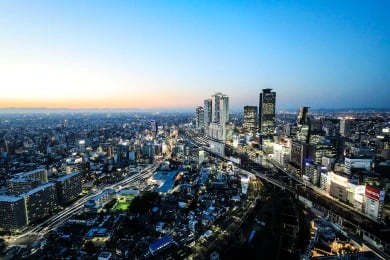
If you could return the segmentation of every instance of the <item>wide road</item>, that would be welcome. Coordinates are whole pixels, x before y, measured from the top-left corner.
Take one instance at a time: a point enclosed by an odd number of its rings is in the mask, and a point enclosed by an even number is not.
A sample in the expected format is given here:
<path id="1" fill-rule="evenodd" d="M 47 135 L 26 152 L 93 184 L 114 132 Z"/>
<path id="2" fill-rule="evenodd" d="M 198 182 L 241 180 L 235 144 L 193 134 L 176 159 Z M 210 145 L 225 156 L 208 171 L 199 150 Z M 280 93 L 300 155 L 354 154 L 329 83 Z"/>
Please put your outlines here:
<path id="1" fill-rule="evenodd" d="M 7 238 L 8 247 L 15 245 L 25 244 L 32 239 L 33 241 L 43 237 L 50 231 L 56 228 L 62 224 L 73 216 L 77 214 L 83 209 L 84 205 L 87 201 L 103 192 L 108 189 L 116 189 L 125 186 L 135 184 L 140 181 L 142 181 L 145 177 L 150 175 L 159 167 L 155 164 L 148 166 L 144 169 L 114 184 L 105 186 L 99 190 L 90 193 L 59 212 L 52 216 L 48 219 L 37 225 L 28 230 L 21 235 L 17 236 L 11 236 L 8 240 Z"/>

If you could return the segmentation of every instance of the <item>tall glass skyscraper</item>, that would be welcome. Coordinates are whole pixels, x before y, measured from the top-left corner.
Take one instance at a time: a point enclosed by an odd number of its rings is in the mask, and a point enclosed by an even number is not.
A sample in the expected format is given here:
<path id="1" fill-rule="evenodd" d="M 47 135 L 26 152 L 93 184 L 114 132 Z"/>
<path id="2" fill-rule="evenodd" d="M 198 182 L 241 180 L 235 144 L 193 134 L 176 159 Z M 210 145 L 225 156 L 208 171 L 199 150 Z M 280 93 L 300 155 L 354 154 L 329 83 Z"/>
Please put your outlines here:
<path id="1" fill-rule="evenodd" d="M 259 131 L 265 134 L 273 134 L 275 129 L 275 112 L 276 96 L 276 92 L 272 92 L 271 89 L 263 89 L 262 93 L 260 93 L 259 102 Z"/>
<path id="2" fill-rule="evenodd" d="M 196 119 L 195 117 L 196 124 L 196 128 L 200 128 L 204 127 L 204 108 L 200 106 L 199 105 L 196 109 Z"/>
<path id="3" fill-rule="evenodd" d="M 309 143 L 310 137 L 310 130 L 311 132 L 310 125 L 310 121 L 308 117 L 308 112 L 309 108 L 307 107 L 301 106 L 298 113 L 297 125 L 298 129 L 297 134 L 297 139 L 305 143 Z"/>
<path id="4" fill-rule="evenodd" d="M 211 99 L 204 100 L 204 120 L 205 130 L 208 135 L 213 138 L 219 141 L 225 141 L 227 134 L 226 125 L 229 121 L 229 97 L 219 92 L 213 95 L 212 95 Z"/>
<path id="5" fill-rule="evenodd" d="M 248 133 L 255 134 L 257 129 L 257 116 L 258 118 L 257 111 L 257 106 L 244 106 L 244 112 L 243 125 L 243 129 Z"/>
<path id="6" fill-rule="evenodd" d="M 221 93 L 216 93 L 216 94 L 212 96 L 212 122 L 214 123 L 218 123 L 222 125 L 227 123 L 229 120 L 229 98 L 228 96 Z"/>
<path id="7" fill-rule="evenodd" d="M 211 122 L 212 114 L 212 101 L 211 99 L 208 99 L 204 100 L 204 107 L 203 105 L 204 111 L 204 124 L 207 128 Z"/>

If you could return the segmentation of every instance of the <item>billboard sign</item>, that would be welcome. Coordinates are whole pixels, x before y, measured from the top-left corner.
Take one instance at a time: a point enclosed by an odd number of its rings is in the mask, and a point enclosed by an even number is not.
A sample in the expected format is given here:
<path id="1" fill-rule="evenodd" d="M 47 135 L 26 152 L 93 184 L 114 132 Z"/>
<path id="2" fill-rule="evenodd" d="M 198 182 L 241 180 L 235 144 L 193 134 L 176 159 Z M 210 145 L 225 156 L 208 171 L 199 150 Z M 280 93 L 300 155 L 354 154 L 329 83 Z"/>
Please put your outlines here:
<path id="1" fill-rule="evenodd" d="M 376 201 L 383 201 L 384 199 L 385 192 L 377 188 L 370 186 L 367 185 L 365 190 L 365 194 L 367 198 L 368 197 Z"/>

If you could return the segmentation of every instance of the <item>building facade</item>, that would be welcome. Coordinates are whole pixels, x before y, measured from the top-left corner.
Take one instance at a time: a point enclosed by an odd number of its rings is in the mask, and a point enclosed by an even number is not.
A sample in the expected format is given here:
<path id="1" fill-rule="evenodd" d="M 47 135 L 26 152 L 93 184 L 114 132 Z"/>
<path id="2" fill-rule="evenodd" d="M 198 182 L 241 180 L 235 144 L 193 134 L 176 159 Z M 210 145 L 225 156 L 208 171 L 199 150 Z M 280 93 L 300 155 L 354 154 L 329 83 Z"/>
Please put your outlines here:
<path id="1" fill-rule="evenodd" d="M 363 185 L 359 184 L 359 180 L 356 178 L 352 178 L 348 175 L 341 172 L 332 172 L 321 173 L 321 188 L 325 189 L 330 195 L 338 199 L 343 202 L 348 204 L 352 206 L 367 216 L 375 220 L 382 220 L 383 216 L 383 208 L 385 196 L 385 191 L 377 187 L 372 186 L 368 185 Z"/>
<path id="2" fill-rule="evenodd" d="M 380 189 L 376 187 L 366 185 L 365 189 L 364 206 L 364 213 L 368 216 L 376 220 L 378 220 L 382 219 L 382 214 L 385 195 L 385 191 Z"/>
<path id="3" fill-rule="evenodd" d="M 346 174 L 350 174 L 354 172 L 354 170 L 360 169 L 361 170 L 370 171 L 371 167 L 372 160 L 371 158 L 367 158 L 361 157 L 363 158 L 346 157 L 345 160 L 345 172 Z"/>
<path id="4" fill-rule="evenodd" d="M 310 139 L 310 131 L 311 131 L 310 127 L 310 123 L 308 115 L 308 110 L 309 108 L 307 107 L 301 106 L 298 113 L 297 124 L 297 139 L 302 142 L 309 143 Z"/>
<path id="5" fill-rule="evenodd" d="M 0 196 L 0 230 L 2 231 L 17 232 L 24 228 L 28 224 L 27 219 L 24 200 L 21 196 Z"/>
<path id="6" fill-rule="evenodd" d="M 257 111 L 257 107 L 255 106 L 244 106 L 244 113 L 243 124 L 243 128 L 246 133 L 250 133 L 254 135 L 256 133 L 257 129 L 257 116 L 258 118 Z"/>
<path id="7" fill-rule="evenodd" d="M 351 131 L 353 128 L 353 127 L 355 120 L 350 118 L 344 118 L 340 120 L 340 132 L 341 136 L 342 136 L 346 137 L 350 135 Z"/>
<path id="8" fill-rule="evenodd" d="M 212 122 L 214 123 L 218 123 L 222 125 L 226 124 L 229 120 L 229 97 L 226 95 L 219 92 L 214 95 L 213 95 L 211 99 L 212 101 Z"/>
<path id="9" fill-rule="evenodd" d="M 28 224 L 48 216 L 50 215 L 50 213 L 56 210 L 58 205 L 57 202 L 57 195 L 56 188 L 54 183 L 47 183 L 29 191 L 21 195 L 24 199 L 26 207 L 27 222 Z"/>
<path id="10" fill-rule="evenodd" d="M 207 132 L 209 136 L 220 141 L 225 141 L 227 134 L 227 124 L 229 121 L 229 97 L 221 93 L 217 93 L 211 97 L 211 121 L 208 127 Z M 206 114 L 206 111 L 203 113 Z"/>
<path id="11" fill-rule="evenodd" d="M 211 99 L 207 99 L 205 100 L 204 101 L 204 107 L 203 105 L 204 113 L 204 124 L 206 127 L 211 123 L 212 117 L 212 101 Z"/>
<path id="12" fill-rule="evenodd" d="M 205 126 L 204 121 L 204 116 L 205 118 L 204 112 L 204 108 L 200 106 L 196 108 L 195 119 L 195 124 L 196 128 L 203 128 Z"/>
<path id="13" fill-rule="evenodd" d="M 48 177 L 47 170 L 42 168 L 34 170 L 33 171 L 25 172 L 13 175 L 12 177 L 15 179 L 24 179 L 39 180 L 41 184 L 48 182 Z"/>
<path id="14" fill-rule="evenodd" d="M 155 120 L 151 120 L 150 123 L 151 127 L 151 131 L 154 136 L 156 136 L 158 131 L 158 122 Z"/>
<path id="15" fill-rule="evenodd" d="M 291 162 L 297 169 L 297 173 L 298 171 L 299 175 L 304 175 L 305 171 L 306 164 L 313 162 L 313 161 L 315 154 L 315 146 L 306 143 L 295 141 L 292 142 L 291 151 Z"/>
<path id="16" fill-rule="evenodd" d="M 260 93 L 259 102 L 259 131 L 265 134 L 273 134 L 275 129 L 275 114 L 276 96 L 276 92 L 272 92 L 271 89 L 263 89 L 262 93 Z"/>
<path id="17" fill-rule="evenodd" d="M 58 203 L 62 205 L 63 205 L 72 201 L 77 198 L 82 191 L 82 177 L 80 173 L 78 172 L 73 172 L 75 173 L 68 174 L 63 176 L 56 179 L 55 182 L 57 193 Z"/>
<path id="18" fill-rule="evenodd" d="M 19 195 L 37 187 L 41 185 L 41 183 L 39 180 L 29 179 L 10 179 L 6 181 L 7 185 L 7 194 L 13 196 Z"/>

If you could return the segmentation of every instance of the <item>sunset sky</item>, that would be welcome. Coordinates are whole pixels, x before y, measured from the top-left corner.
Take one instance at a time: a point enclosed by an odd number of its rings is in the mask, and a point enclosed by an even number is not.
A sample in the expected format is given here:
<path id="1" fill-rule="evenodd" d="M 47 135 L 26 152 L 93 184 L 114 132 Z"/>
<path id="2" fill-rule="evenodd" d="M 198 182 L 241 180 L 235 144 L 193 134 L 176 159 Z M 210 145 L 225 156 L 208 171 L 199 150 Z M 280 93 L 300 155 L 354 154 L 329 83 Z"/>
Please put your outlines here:
<path id="1" fill-rule="evenodd" d="M 258 95 L 262 88 L 271 88 L 277 92 L 277 109 L 294 108 L 305 105 L 315 108 L 353 108 L 360 107 L 390 108 L 390 1 L 336 1 L 328 0 L 320 1 L 166 1 L 162 0 L 116 1 L 0 1 L 0 84 L 1 88 L 0 107 L 100 108 L 193 109 L 217 91 L 229 95 L 232 109 L 238 109 L 246 105 L 258 105 Z"/>

